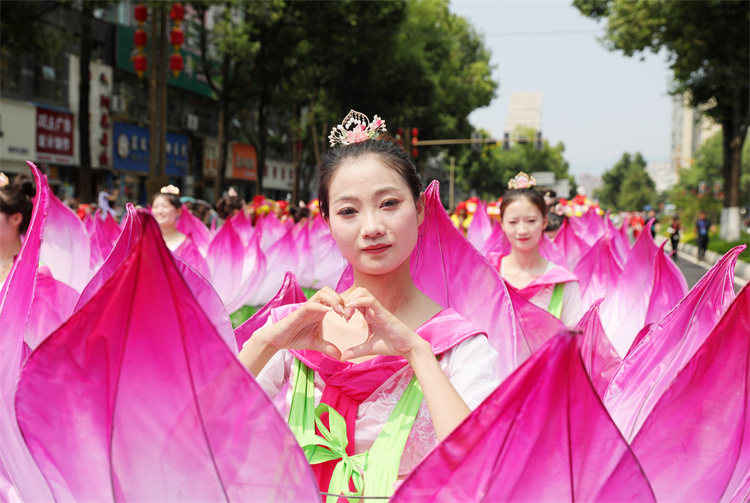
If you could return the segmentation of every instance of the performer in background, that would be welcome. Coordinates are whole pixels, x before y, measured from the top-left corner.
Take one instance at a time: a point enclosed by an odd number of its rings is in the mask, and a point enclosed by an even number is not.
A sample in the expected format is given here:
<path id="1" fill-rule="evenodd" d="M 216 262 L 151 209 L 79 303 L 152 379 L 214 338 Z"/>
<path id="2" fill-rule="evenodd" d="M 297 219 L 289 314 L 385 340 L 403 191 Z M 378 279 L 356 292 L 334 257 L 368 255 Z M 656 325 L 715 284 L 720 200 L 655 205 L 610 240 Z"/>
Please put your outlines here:
<path id="1" fill-rule="evenodd" d="M 33 206 L 32 200 L 35 194 L 34 184 L 30 177 L 24 174 L 19 175 L 11 182 L 5 174 L 0 173 L 0 287 L 9 274 L 15 260 L 21 249 L 21 235 L 25 234 L 30 223 Z"/>
<path id="2" fill-rule="evenodd" d="M 548 208 L 542 195 L 534 189 L 535 179 L 522 172 L 508 182 L 509 190 L 504 194 L 500 210 L 501 226 L 512 247 L 508 255 L 490 255 L 489 260 L 496 268 L 505 281 L 526 299 L 556 316 L 567 326 L 574 326 L 582 314 L 580 294 L 577 278 L 568 270 L 545 259 L 539 252 L 540 241 L 548 222 L 547 214 Z"/>
<path id="3" fill-rule="evenodd" d="M 397 143 L 384 136 L 385 123 L 375 115 L 372 123 L 362 114 L 352 111 L 329 137 L 334 148 L 327 153 L 320 167 L 319 208 L 340 250 L 353 269 L 353 286 L 340 294 L 325 287 L 304 303 L 277 309 L 266 326 L 255 332 L 238 356 L 280 408 L 309 458 L 323 493 L 390 496 L 398 479 L 404 478 L 438 442 L 446 437 L 499 383 L 494 367 L 497 356 L 483 332 L 452 309 L 440 306 L 415 286 L 410 269 L 410 257 L 418 242 L 418 227 L 426 216 L 421 186 L 414 163 Z"/>
<path id="4" fill-rule="evenodd" d="M 176 229 L 177 220 L 180 216 L 182 211 L 182 206 L 179 196 L 179 189 L 172 185 L 161 188 L 160 193 L 155 196 L 152 201 L 151 211 L 160 228 L 166 244 L 170 251 L 175 252 L 186 239 L 186 235 Z"/>

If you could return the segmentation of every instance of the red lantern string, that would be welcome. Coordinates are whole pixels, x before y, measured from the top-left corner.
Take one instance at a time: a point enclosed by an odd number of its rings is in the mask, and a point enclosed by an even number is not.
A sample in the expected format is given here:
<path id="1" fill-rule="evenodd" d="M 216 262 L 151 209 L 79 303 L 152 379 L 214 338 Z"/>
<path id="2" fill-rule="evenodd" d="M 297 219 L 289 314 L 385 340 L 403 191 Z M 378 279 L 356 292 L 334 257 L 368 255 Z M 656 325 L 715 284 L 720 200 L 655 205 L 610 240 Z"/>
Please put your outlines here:
<path id="1" fill-rule="evenodd" d="M 180 3 L 173 3 L 170 16 L 173 21 L 173 26 L 170 33 L 170 42 L 174 48 L 174 52 L 170 57 L 170 67 L 175 77 L 178 77 L 184 65 L 183 57 L 180 52 L 180 48 L 184 42 L 184 33 L 181 29 L 181 24 L 184 18 L 184 6 Z"/>
<path id="2" fill-rule="evenodd" d="M 136 4 L 134 8 L 134 17 L 138 25 L 138 29 L 134 32 L 134 45 L 136 46 L 137 52 L 133 59 L 133 65 L 139 77 L 142 77 L 147 67 L 147 59 L 143 50 L 147 43 L 147 34 L 143 27 L 143 25 L 147 19 L 148 15 L 148 11 L 145 4 Z"/>

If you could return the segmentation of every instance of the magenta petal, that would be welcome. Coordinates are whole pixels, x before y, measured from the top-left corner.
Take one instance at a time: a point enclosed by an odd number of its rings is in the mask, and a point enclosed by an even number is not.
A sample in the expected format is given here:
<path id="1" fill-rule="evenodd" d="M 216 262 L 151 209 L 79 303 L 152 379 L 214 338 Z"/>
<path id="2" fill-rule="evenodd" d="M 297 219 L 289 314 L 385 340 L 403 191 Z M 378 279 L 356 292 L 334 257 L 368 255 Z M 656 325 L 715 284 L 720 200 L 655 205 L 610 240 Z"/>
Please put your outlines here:
<path id="1" fill-rule="evenodd" d="M 745 246 L 738 246 L 728 252 L 690 291 L 685 298 L 651 328 L 642 340 L 624 360 L 623 364 L 613 378 L 605 394 L 604 402 L 613 418 L 627 439 L 633 438 L 659 399 L 669 387 L 682 368 L 688 363 L 714 327 L 734 297 L 733 279 L 735 261 Z"/>
<path id="2" fill-rule="evenodd" d="M 0 396 L 2 402 L 0 409 L 0 479 L 5 478 L 16 488 L 7 490 L 15 492 L 25 501 L 51 501 L 52 497 L 48 486 L 31 456 L 18 427 L 13 401 L 22 360 L 26 357 L 24 337 L 29 321 L 29 314 L 34 296 L 35 282 L 39 261 L 41 239 L 44 229 L 49 199 L 52 195 L 44 177 L 32 163 L 28 162 L 34 177 L 37 189 L 29 227 L 21 249 L 7 279 L 0 289 L 0 318 L 2 325 L 0 332 Z"/>
<path id="3" fill-rule="evenodd" d="M 176 225 L 176 229 L 186 235 L 191 236 L 194 243 L 200 252 L 202 256 L 206 257 L 211 239 L 211 235 L 207 227 L 197 217 L 193 215 L 185 205 L 183 205 L 181 213 Z"/>
<path id="4" fill-rule="evenodd" d="M 520 336 L 518 340 L 525 345 L 529 355 L 534 352 L 550 339 L 562 331 L 566 329 L 565 325 L 557 318 L 545 310 L 540 308 L 523 297 L 518 291 L 511 287 L 507 289 L 512 303 L 515 316 L 518 322 L 518 328 Z"/>
<path id="5" fill-rule="evenodd" d="M 84 225 L 74 212 L 56 197 L 50 197 L 49 201 L 41 248 L 41 260 L 50 270 L 55 279 L 64 283 L 81 293 L 93 273 L 90 269 L 91 253 L 91 245 Z"/>
<path id="6" fill-rule="evenodd" d="M 622 274 L 622 268 L 615 255 L 611 238 L 604 234 L 586 253 L 578 263 L 574 271 L 575 276 L 579 279 L 579 283 L 583 305 L 586 310 L 596 299 L 605 297 L 616 285 Z"/>
<path id="7" fill-rule="evenodd" d="M 140 238 L 142 223 L 138 214 L 132 204 L 128 203 L 126 206 L 126 214 L 123 220 L 123 227 L 117 241 L 105 261 L 96 271 L 96 272 L 82 292 L 75 309 L 77 311 L 90 300 L 93 296 L 112 275 L 115 271 L 130 254 Z"/>
<path id="8" fill-rule="evenodd" d="M 228 500 L 266 501 L 319 499 L 317 485 L 308 464 L 292 434 L 267 397 L 221 339 L 179 273 L 152 217 L 143 214 L 143 234 L 135 250 L 93 298 L 32 354 L 23 370 L 16 397 L 19 423 L 32 454 L 51 485 L 56 499 L 109 501 Z"/>
<path id="9" fill-rule="evenodd" d="M 391 501 L 653 501 L 653 494 L 637 460 L 609 417 L 591 386 L 578 354 L 576 336 L 562 334 L 550 340 L 509 377 L 460 425 L 419 464 L 396 492 Z"/>
<path id="10" fill-rule="evenodd" d="M 486 210 L 486 206 L 484 202 L 480 201 L 477 206 L 466 235 L 467 240 L 481 253 L 486 256 L 488 251 L 487 247 L 488 241 L 492 234 L 493 230 L 492 224 Z"/>
<path id="11" fill-rule="evenodd" d="M 187 264 L 198 273 L 205 278 L 210 279 L 211 277 L 209 268 L 204 256 L 200 251 L 193 239 L 193 235 L 189 234 L 180 246 L 175 250 L 174 254 L 181 260 Z"/>
<path id="12" fill-rule="evenodd" d="M 287 272 L 293 272 L 297 270 L 298 255 L 296 244 L 293 238 L 292 229 L 290 228 L 273 244 L 265 251 L 266 263 L 266 271 L 264 281 L 263 289 L 268 289 L 272 292 L 278 291 L 284 281 L 285 276 Z M 270 297 L 261 300 L 264 302 L 269 301 Z"/>
<path id="13" fill-rule="evenodd" d="M 274 297 L 269 300 L 263 307 L 247 320 L 235 329 L 235 334 L 237 346 L 241 349 L 244 344 L 252 335 L 257 330 L 265 324 L 270 314 L 271 310 L 284 305 L 302 302 L 307 300 L 296 279 L 292 273 L 287 273 L 279 290 Z"/>
<path id="14" fill-rule="evenodd" d="M 581 357 L 592 384 L 598 396 L 602 397 L 613 376 L 621 364 L 622 360 L 611 344 L 602 326 L 599 315 L 599 310 L 603 299 L 598 299 L 582 317 L 576 326 L 576 330 L 583 333 L 580 344 Z"/>
<path id="15" fill-rule="evenodd" d="M 567 267 L 573 271 L 581 259 L 591 247 L 586 241 L 577 235 L 575 231 L 569 223 L 569 218 L 564 220 L 554 240 L 555 245 L 562 251 L 566 259 Z"/>
<path id="16" fill-rule="evenodd" d="M 306 220 L 294 226 L 292 237 L 297 249 L 297 267 L 294 272 L 297 276 L 298 283 L 307 288 L 313 288 L 315 285 L 315 263 L 313 251 L 311 244 L 311 237 L 310 226 Z"/>
<path id="17" fill-rule="evenodd" d="M 244 246 L 239 235 L 233 228 L 232 219 L 227 219 L 211 241 L 206 259 L 210 272 L 212 284 L 229 312 L 233 312 L 243 306 L 242 292 L 243 294 L 243 287 Z"/>
<path id="18" fill-rule="evenodd" d="M 79 294 L 76 290 L 64 283 L 55 279 L 49 272 L 46 267 L 41 267 L 37 275 L 34 297 L 29 314 L 29 321 L 24 339 L 30 349 L 36 348 L 44 339 L 69 318 L 73 311 L 79 298 Z"/>
<path id="19" fill-rule="evenodd" d="M 615 286 L 611 284 L 611 290 L 606 297 L 601 309 L 603 326 L 613 345 L 620 355 L 626 355 L 641 328 L 646 324 L 646 317 L 654 283 L 654 265 L 658 251 L 648 229 L 644 229 L 639 238 L 629 253 L 623 270 L 628 274 L 622 274 Z"/>
<path id="20" fill-rule="evenodd" d="M 228 219 L 232 221 L 232 226 L 239 235 L 245 247 L 250 241 L 255 231 L 249 218 L 245 215 L 244 211 L 240 211 Z"/>
<path id="21" fill-rule="evenodd" d="M 750 472 L 750 414 L 748 410 L 750 386 L 750 290 L 746 285 L 702 345 L 679 372 L 669 379 L 671 383 L 655 405 L 632 443 L 632 447 L 650 481 L 659 501 L 746 501 L 750 498 L 748 479 Z"/>
<path id="22" fill-rule="evenodd" d="M 310 233 L 310 245 L 314 258 L 314 272 L 313 287 L 318 289 L 324 286 L 335 287 L 347 264 L 322 217 L 316 216 L 313 221 Z"/>
<path id="23" fill-rule="evenodd" d="M 667 241 L 663 242 L 656 255 L 653 282 L 653 288 L 649 300 L 648 308 L 645 319 L 645 324 L 657 322 L 685 296 L 688 290 L 687 286 L 687 282 L 683 274 L 675 264 L 664 252 L 664 248 Z"/>

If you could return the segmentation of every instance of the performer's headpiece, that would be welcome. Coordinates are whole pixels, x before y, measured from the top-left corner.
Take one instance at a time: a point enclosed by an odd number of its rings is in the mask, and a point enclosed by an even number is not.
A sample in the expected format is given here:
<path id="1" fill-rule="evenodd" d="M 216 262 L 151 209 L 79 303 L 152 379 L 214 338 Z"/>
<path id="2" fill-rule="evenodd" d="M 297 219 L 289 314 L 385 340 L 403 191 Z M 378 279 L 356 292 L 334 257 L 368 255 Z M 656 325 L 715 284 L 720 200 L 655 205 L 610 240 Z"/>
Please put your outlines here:
<path id="1" fill-rule="evenodd" d="M 179 195 L 180 192 L 178 187 L 175 186 L 170 184 L 170 185 L 162 187 L 160 190 L 161 195 L 162 194 L 166 194 Z"/>
<path id="2" fill-rule="evenodd" d="M 351 109 L 342 122 L 333 128 L 329 136 L 330 146 L 333 147 L 337 144 L 345 145 L 349 145 L 374 138 L 382 132 L 387 131 L 385 122 L 376 115 L 373 118 L 372 123 L 367 116 Z"/>
<path id="3" fill-rule="evenodd" d="M 519 172 L 516 176 L 510 179 L 508 183 L 508 189 L 523 189 L 530 188 L 536 185 L 536 181 L 534 177 L 527 174 L 523 172 Z"/>
<path id="4" fill-rule="evenodd" d="M 4 187 L 8 185 L 10 181 L 9 179 L 4 173 L 0 172 L 0 188 Z"/>

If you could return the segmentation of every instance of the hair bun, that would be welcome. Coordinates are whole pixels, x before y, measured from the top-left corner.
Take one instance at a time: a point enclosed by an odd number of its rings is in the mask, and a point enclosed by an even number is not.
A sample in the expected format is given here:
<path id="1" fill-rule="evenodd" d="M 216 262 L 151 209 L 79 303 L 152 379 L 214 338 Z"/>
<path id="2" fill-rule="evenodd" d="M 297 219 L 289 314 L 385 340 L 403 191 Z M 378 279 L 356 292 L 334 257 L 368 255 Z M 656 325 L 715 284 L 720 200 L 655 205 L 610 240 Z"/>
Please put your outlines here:
<path id="1" fill-rule="evenodd" d="M 15 188 L 16 186 L 20 192 L 29 197 L 32 198 L 36 195 L 36 191 L 35 186 L 33 180 L 29 175 L 25 174 L 18 174 L 14 179 L 12 184 Z"/>

